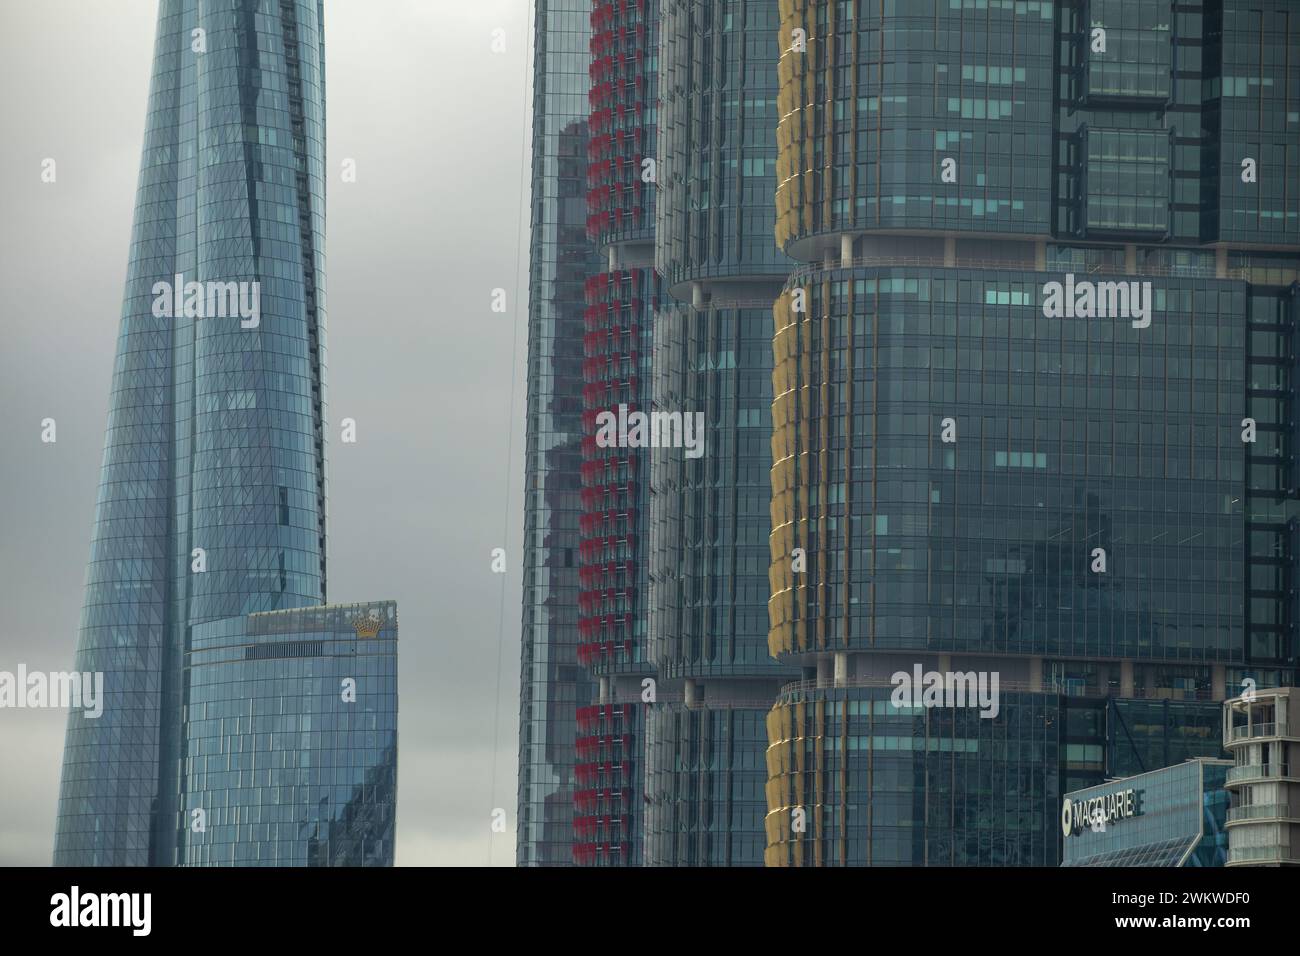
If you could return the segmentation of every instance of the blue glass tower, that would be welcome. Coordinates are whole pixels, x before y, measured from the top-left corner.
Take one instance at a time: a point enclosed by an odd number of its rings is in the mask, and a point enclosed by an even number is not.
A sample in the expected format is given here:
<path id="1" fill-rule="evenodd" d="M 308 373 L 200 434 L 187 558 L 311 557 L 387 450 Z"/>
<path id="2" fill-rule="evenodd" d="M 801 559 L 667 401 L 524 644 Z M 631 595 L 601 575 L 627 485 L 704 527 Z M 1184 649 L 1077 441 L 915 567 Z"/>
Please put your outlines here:
<path id="1" fill-rule="evenodd" d="M 326 598 L 325 341 L 324 255 L 325 135 L 322 5 L 318 0 L 234 0 L 221 6 L 187 0 L 164 0 L 160 5 L 147 120 L 76 669 L 104 672 L 106 705 L 99 720 L 72 713 L 67 728 L 54 855 L 56 865 L 167 865 L 202 861 L 185 848 L 193 828 L 192 801 L 186 794 L 211 726 L 191 740 L 198 640 L 224 620 L 322 604 Z M 280 749 L 263 735 L 283 733 L 298 715 L 257 713 L 243 737 L 228 733 L 218 750 L 234 775 L 221 783 L 228 802 L 257 801 L 256 788 L 286 786 L 270 762 L 245 759 L 254 749 Z M 336 816 L 332 789 L 362 781 L 369 768 L 352 762 L 311 805 L 323 818 Z M 384 712 L 375 722 L 395 750 L 395 666 Z M 299 662 L 259 677 L 291 687 L 305 665 Z M 266 685 L 235 685 L 231 702 L 277 691 Z M 237 646 L 256 658 L 260 632 L 251 627 Z M 388 689 L 358 678 L 357 699 Z M 256 862 L 258 853 L 233 852 L 227 861 Z M 306 862 L 306 856 L 285 853 L 271 862 Z M 266 839 L 248 829 L 237 839 Z"/>
<path id="2" fill-rule="evenodd" d="M 599 259 L 587 234 L 588 102 L 592 0 L 537 0 L 535 13 L 534 40 L 531 232 L 523 576 L 516 847 L 516 863 L 521 866 L 565 866 L 573 864 L 578 708 L 592 703 L 594 682 L 579 660 L 579 609 L 582 502 L 584 317 L 587 278 L 599 271 Z"/>
<path id="3" fill-rule="evenodd" d="M 193 628 L 187 689 L 186 754 L 181 782 L 184 840 L 181 862 L 188 865 L 378 866 L 392 863 L 395 826 L 397 612 L 391 601 L 256 613 Z"/>

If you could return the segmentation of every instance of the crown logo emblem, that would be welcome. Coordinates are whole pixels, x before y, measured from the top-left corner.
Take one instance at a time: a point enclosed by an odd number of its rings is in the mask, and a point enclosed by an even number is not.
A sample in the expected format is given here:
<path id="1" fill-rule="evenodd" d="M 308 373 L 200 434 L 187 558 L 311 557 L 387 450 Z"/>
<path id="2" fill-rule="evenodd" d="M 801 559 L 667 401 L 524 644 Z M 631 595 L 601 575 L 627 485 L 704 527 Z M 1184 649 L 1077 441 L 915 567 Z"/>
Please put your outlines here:
<path id="1" fill-rule="evenodd" d="M 383 625 L 383 620 L 372 613 L 366 616 L 354 618 L 351 623 L 358 638 L 367 639 L 375 638 Z"/>

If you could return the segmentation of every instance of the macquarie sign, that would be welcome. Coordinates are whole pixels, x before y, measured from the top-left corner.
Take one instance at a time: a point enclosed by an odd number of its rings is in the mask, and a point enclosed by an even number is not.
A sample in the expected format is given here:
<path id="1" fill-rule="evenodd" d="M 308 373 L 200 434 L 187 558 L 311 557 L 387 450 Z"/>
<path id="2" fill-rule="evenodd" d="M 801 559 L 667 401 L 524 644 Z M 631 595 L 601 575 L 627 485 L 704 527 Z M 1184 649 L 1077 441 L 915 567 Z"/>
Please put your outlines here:
<path id="1" fill-rule="evenodd" d="M 1113 822 L 1141 815 L 1144 791 L 1131 788 L 1081 800 L 1064 798 L 1061 819 L 1062 829 L 1065 836 L 1078 835 L 1089 830 L 1100 831 Z"/>

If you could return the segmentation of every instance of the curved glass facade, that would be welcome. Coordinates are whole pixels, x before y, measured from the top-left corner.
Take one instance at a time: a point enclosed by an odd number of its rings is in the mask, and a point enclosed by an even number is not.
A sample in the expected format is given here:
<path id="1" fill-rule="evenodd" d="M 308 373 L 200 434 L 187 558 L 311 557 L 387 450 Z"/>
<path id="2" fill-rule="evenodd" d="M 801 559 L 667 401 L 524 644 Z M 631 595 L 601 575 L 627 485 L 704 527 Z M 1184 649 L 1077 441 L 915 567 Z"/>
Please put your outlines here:
<path id="1" fill-rule="evenodd" d="M 757 305 L 743 307 L 675 305 L 662 308 L 656 316 L 654 366 L 655 411 L 703 415 L 703 454 L 691 458 L 680 448 L 655 448 L 652 469 L 649 652 L 660 677 L 659 703 L 648 717 L 646 860 L 650 865 L 760 865 L 762 858 L 762 788 L 763 716 L 781 681 L 793 673 L 770 659 L 764 640 L 768 586 L 764 571 L 769 527 L 767 473 L 770 466 L 770 348 L 766 334 L 770 311 Z"/>
<path id="2" fill-rule="evenodd" d="M 692 459 L 679 448 L 654 449 L 652 473 L 649 652 L 660 679 L 659 704 L 648 717 L 646 860 L 651 865 L 757 865 L 761 860 L 763 715 L 781 680 L 793 673 L 772 661 L 763 640 L 768 589 L 765 573 L 768 499 L 770 376 L 766 308 L 695 308 L 679 305 L 662 308 L 656 316 L 654 371 L 655 410 L 703 413 L 703 454 Z"/>
<path id="3" fill-rule="evenodd" d="M 577 709 L 593 700 L 593 681 L 578 659 L 582 481 L 584 324 L 586 281 L 602 267 L 588 236 L 587 180 L 592 0 L 537 0 L 535 7 L 530 274 L 521 651 L 516 850 L 517 865 L 573 865 Z"/>
<path id="4" fill-rule="evenodd" d="M 99 720 L 69 715 L 54 855 L 56 865 L 169 865 L 186 861 L 184 806 L 189 660 L 198 631 L 214 621 L 322 604 L 326 597 L 325 176 L 324 51 L 319 0 L 239 0 L 216 9 L 188 0 L 165 0 L 160 5 L 147 121 L 76 670 L 104 672 L 106 705 Z M 242 863 L 250 849 L 233 839 L 230 860 Z"/>
<path id="5" fill-rule="evenodd" d="M 1243 250 L 1193 248 L 1216 227 L 1206 208 L 1224 141 L 1205 122 L 1201 92 L 1220 68 L 1262 77 L 1283 61 L 1267 40 L 1262 60 L 1224 23 L 1247 12 L 1234 3 L 975 3 L 970 1 L 783 0 L 776 238 L 801 261 L 774 308 L 773 433 L 770 652 L 804 669 L 804 680 L 785 688 L 769 719 L 768 862 L 774 865 L 1052 865 L 1060 859 L 1052 795 L 1221 750 L 1213 715 L 1233 680 L 1281 665 L 1294 603 L 1279 588 L 1291 554 L 1283 406 L 1294 349 L 1283 327 L 1295 299 L 1270 229 L 1250 233 Z M 917 704 L 890 692 L 928 674 L 998 683 L 986 710 L 943 696 Z M 1282 110 L 1262 120 L 1275 138 L 1295 137 Z M 1268 3 L 1263 20 L 1291 37 L 1291 19 Z M 1267 437 L 1246 439 L 1247 418 Z"/>
<path id="6" fill-rule="evenodd" d="M 323 44 L 318 3 L 241 3 L 202 14 L 206 50 L 194 52 L 191 32 L 199 23 L 196 3 L 173 0 L 160 6 L 150 99 L 82 628 L 75 668 L 105 672 L 107 706 L 100 721 L 69 717 L 54 861 L 99 865 L 166 864 L 174 851 L 175 823 L 166 808 L 155 822 L 151 806 L 175 799 L 180 660 L 193 625 L 233 615 L 320 603 L 324 598 L 324 168 Z M 260 318 L 153 314 L 160 281 L 172 284 L 181 282 L 243 283 L 260 285 Z M 206 553 L 206 572 L 192 572 L 194 548 Z"/>
<path id="7" fill-rule="evenodd" d="M 654 241 L 657 168 L 645 161 L 657 159 L 658 118 L 659 0 L 592 0 L 588 188 L 588 235 L 599 247 L 646 244 Z"/>
<path id="8" fill-rule="evenodd" d="M 182 775 L 183 865 L 338 866 L 381 866 L 393 863 L 396 814 L 397 698 L 397 608 L 393 602 L 318 607 L 256 614 L 195 627 L 186 675 L 187 749 Z"/>
<path id="9" fill-rule="evenodd" d="M 691 299 L 684 282 L 713 280 L 724 290 L 726 281 L 764 277 L 784 278 L 792 263 L 773 245 L 772 234 L 776 144 L 771 134 L 776 122 L 778 18 L 774 4 L 757 0 L 661 0 L 659 99 L 659 175 L 656 267 L 677 299 Z"/>
<path id="10" fill-rule="evenodd" d="M 776 306 L 772 562 L 772 651 L 779 654 L 862 648 L 1238 663 L 1244 659 L 1243 582 L 1243 449 L 1246 285 L 1242 282 L 1167 278 L 1154 291 L 1150 328 L 1137 329 L 1129 321 L 1043 317 L 1041 291 L 1051 274 L 963 269 L 856 269 L 818 271 L 795 280 Z M 792 572 L 791 550 L 808 549 L 807 572 Z M 794 283 L 806 293 L 807 311 L 791 310 Z M 1097 548 L 1105 550 L 1106 570 L 1096 572 Z"/>
<path id="11" fill-rule="evenodd" d="M 651 519 L 653 602 L 650 624 L 650 654 L 664 680 L 778 675 L 762 638 L 767 628 L 770 438 L 771 432 L 770 313 L 764 308 L 694 308 L 681 304 L 662 308 L 656 317 L 654 370 L 656 410 L 703 414 L 703 454 L 691 458 L 679 448 L 654 449 Z"/>
<path id="12" fill-rule="evenodd" d="M 1052 192 L 1052 127 L 1055 23 L 1052 0 L 987 5 L 926 0 L 897 4 L 875 0 L 781 0 L 781 44 L 776 208 L 778 245 L 802 260 L 817 257 L 812 237 L 867 230 L 924 230 L 1047 235 Z M 800 49 L 796 31 L 804 31 L 807 49 Z M 951 160 L 950 182 L 943 168 Z"/>
<path id="13" fill-rule="evenodd" d="M 1300 726 L 1297 721 L 1300 690 L 1294 687 L 1281 687 L 1261 692 L 1248 687 L 1245 695 L 1225 702 L 1222 717 L 1222 736 L 1234 764 L 1227 771 L 1225 783 L 1232 808 L 1227 815 L 1228 841 L 1227 866 L 1300 866 L 1300 769 L 1297 765 L 1297 752 L 1300 747 Z"/>
<path id="14" fill-rule="evenodd" d="M 747 688 L 737 692 L 752 694 L 752 699 L 737 698 L 696 705 L 680 701 L 662 702 L 647 714 L 649 745 L 646 761 L 646 864 L 654 866 L 740 866 L 761 864 L 763 854 L 764 785 L 766 776 L 762 757 L 766 743 L 764 715 L 772 694 Z"/>
<path id="15" fill-rule="evenodd" d="M 1050 809 L 1058 804 L 1059 729 L 1064 712 L 1055 694 L 1002 693 L 999 717 L 988 721 L 975 710 L 895 706 L 887 680 L 879 685 L 817 690 L 816 685 L 787 687 L 768 717 L 767 865 L 974 866 L 1053 866 L 1057 860 L 1056 819 Z"/>
<path id="16" fill-rule="evenodd" d="M 578 659 L 595 677 L 596 694 L 592 706 L 579 705 L 576 810 L 575 861 L 603 865 L 640 865 L 643 743 L 640 713 L 643 679 L 653 674 L 646 649 L 648 511 L 650 459 L 648 448 L 598 444 L 599 416 L 643 413 L 649 410 L 651 334 L 659 281 L 651 268 L 633 268 L 598 274 L 588 280 L 584 346 L 582 505 L 578 611 Z"/>
<path id="17" fill-rule="evenodd" d="M 759 865 L 762 861 L 761 799 L 763 716 L 781 680 L 792 673 L 771 661 L 764 647 L 771 389 L 770 307 L 791 264 L 772 244 L 777 11 L 771 3 L 661 0 L 659 176 L 655 265 L 678 304 L 665 302 L 654 317 L 654 413 L 697 417 L 703 442 L 695 453 L 679 447 L 656 447 L 652 456 L 649 654 L 659 673 L 659 702 L 648 717 L 646 860 L 653 865 Z"/>
<path id="18" fill-rule="evenodd" d="M 650 410 L 650 368 L 654 311 L 659 302 L 660 282 L 653 268 L 656 107 L 651 93 L 657 88 L 658 10 L 657 0 L 594 0 L 592 12 L 591 114 L 588 177 L 588 234 L 605 255 L 609 270 L 587 279 L 583 376 L 583 450 L 578 657 L 596 679 L 596 701 L 578 711 L 574 860 L 589 865 L 640 865 L 643 859 L 644 729 L 644 680 L 653 674 L 646 648 L 648 515 L 650 460 L 647 448 L 598 442 L 598 416 L 645 413 Z"/>
<path id="19" fill-rule="evenodd" d="M 639 701 L 640 683 L 629 683 L 621 701 L 617 689 L 605 695 L 614 699 L 578 708 L 575 750 L 574 862 L 586 866 L 640 866 L 643 861 L 643 833 L 645 761 L 645 705 Z"/>

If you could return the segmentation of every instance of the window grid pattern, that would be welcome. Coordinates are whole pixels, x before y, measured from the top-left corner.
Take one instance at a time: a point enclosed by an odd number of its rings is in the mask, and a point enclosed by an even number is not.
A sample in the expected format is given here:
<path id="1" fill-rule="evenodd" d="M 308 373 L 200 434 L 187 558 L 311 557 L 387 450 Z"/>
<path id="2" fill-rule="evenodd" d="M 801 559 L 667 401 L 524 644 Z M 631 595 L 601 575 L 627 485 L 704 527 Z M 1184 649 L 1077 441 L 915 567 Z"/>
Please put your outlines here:
<path id="1" fill-rule="evenodd" d="M 196 627 L 186 675 L 187 750 L 182 773 L 182 864 L 208 866 L 392 866 L 395 848 L 397 747 L 397 608 L 393 602 L 318 607 L 229 619 Z M 277 643 L 316 645 L 317 654 L 248 660 L 248 649 L 272 646 L 264 639 L 273 633 Z"/>
<path id="2" fill-rule="evenodd" d="M 647 754 L 646 863 L 653 866 L 758 866 L 763 864 L 766 771 L 763 756 L 767 743 L 764 706 L 733 708 L 711 706 L 696 708 L 674 703 L 658 705 L 647 712 L 649 746 Z"/>
<path id="3" fill-rule="evenodd" d="M 998 233 L 1048 233 L 1052 173 L 1041 157 L 1051 154 L 1053 2 L 966 5 L 934 0 L 897 5 L 880 0 L 782 0 L 777 180 L 777 244 L 790 252 L 805 237 L 871 229 L 936 229 Z M 794 48 L 796 29 L 807 33 L 807 51 Z M 945 182 L 945 160 L 952 160 L 956 182 Z"/>
<path id="4" fill-rule="evenodd" d="M 1207 3 L 1206 70 L 1201 91 L 1207 105 L 1206 128 L 1212 132 L 1204 154 L 1206 241 L 1297 246 L 1300 241 L 1300 12 L 1290 0 L 1258 0 L 1248 3 Z M 1243 161 L 1248 158 L 1257 161 L 1255 182 L 1243 182 Z"/>
<path id="5" fill-rule="evenodd" d="M 786 691 L 768 715 L 766 854 L 767 866 L 1053 866 L 1057 864 L 1057 822 L 1050 809 L 1059 805 L 1058 757 L 1060 748 L 1061 699 L 1051 694 L 1002 693 L 999 717 L 985 720 L 974 709 L 895 707 L 888 687 Z"/>
<path id="6" fill-rule="evenodd" d="M 659 182 L 656 222 L 656 265 L 670 294 L 694 306 L 664 304 L 655 317 L 653 410 L 704 416 L 703 454 L 688 458 L 684 448 L 657 448 L 652 452 L 650 657 L 659 672 L 660 696 L 647 719 L 646 862 L 656 865 L 762 865 L 763 715 L 787 669 L 771 660 L 765 649 L 767 494 L 771 357 L 769 327 L 771 302 L 791 265 L 772 242 L 776 111 L 777 10 L 764 0 L 661 0 Z"/>
<path id="7" fill-rule="evenodd" d="M 209 621 L 256 612 L 318 604 L 325 600 L 325 485 L 324 86 L 321 5 L 313 0 L 245 0 L 202 10 L 194 0 L 167 0 L 159 8 L 153 72 L 76 669 L 105 672 L 105 711 L 99 720 L 69 715 L 54 851 L 56 865 L 170 865 L 178 861 L 179 769 L 185 747 L 181 698 L 182 662 L 192 628 Z M 244 328 L 242 315 L 155 317 L 156 283 L 176 281 L 260 284 L 257 326 Z M 207 52 L 193 51 L 191 30 L 202 21 Z M 194 571 L 195 549 L 202 549 L 206 570 Z"/>
<path id="8" fill-rule="evenodd" d="M 1171 31 L 1173 12 L 1170 0 L 1089 0 L 1089 31 L 1080 40 L 1087 48 L 1086 94 L 1090 102 L 1108 99 L 1166 101 L 1170 95 L 1172 76 L 1172 50 Z M 1105 50 L 1096 49 L 1096 30 L 1104 30 Z"/>
<path id="9" fill-rule="evenodd" d="M 770 645 L 775 654 L 823 650 L 899 648 L 1238 663 L 1243 660 L 1243 466 L 1244 284 L 1211 280 L 1165 279 L 1154 290 L 1151 326 L 1137 331 L 1125 319 L 1047 319 L 1039 306 L 1044 275 L 1007 272 L 854 269 L 816 273 L 806 284 L 807 311 L 793 312 L 790 287 L 778 303 L 774 370 Z M 798 546 L 808 552 L 807 572 L 794 574 L 789 554 Z M 943 420 L 953 419 L 956 441 L 941 441 Z M 1097 547 L 1105 551 L 1106 572 L 1092 571 Z"/>
<path id="10" fill-rule="evenodd" d="M 1170 158 L 1171 144 L 1168 135 L 1160 131 L 1110 130 L 1089 127 L 1084 133 L 1086 164 L 1084 176 L 1085 214 L 1085 234 L 1092 236 L 1111 234 L 1127 235 L 1142 233 L 1163 236 L 1170 230 Z"/>
<path id="11" fill-rule="evenodd" d="M 647 264 L 653 260 L 657 106 L 658 0 L 594 0 L 591 17 L 591 105 L 587 203 L 589 236 L 614 260 L 639 266 L 599 272 L 587 279 L 583 371 L 583 446 L 578 659 L 608 690 L 603 700 L 578 707 L 574 860 L 588 866 L 641 866 L 645 747 L 641 677 L 653 674 L 646 648 L 650 458 L 647 449 L 597 444 L 597 415 L 650 411 L 653 314 L 661 294 L 659 277 Z"/>
<path id="12" fill-rule="evenodd" d="M 580 544 L 585 283 L 603 268 L 587 235 L 587 184 L 592 0 L 538 0 L 535 6 L 534 39 L 532 178 L 524 498 L 523 597 L 516 837 L 516 862 L 524 867 L 573 865 L 574 773 L 577 707 L 593 700 L 591 678 L 577 659 Z"/>
<path id="13" fill-rule="evenodd" d="M 792 263 L 773 245 L 773 195 L 776 155 L 772 132 L 776 124 L 778 19 L 774 5 L 753 0 L 661 0 L 659 99 L 659 183 L 656 218 L 656 267 L 677 297 L 684 281 L 741 279 L 761 276 L 784 278 Z"/>

